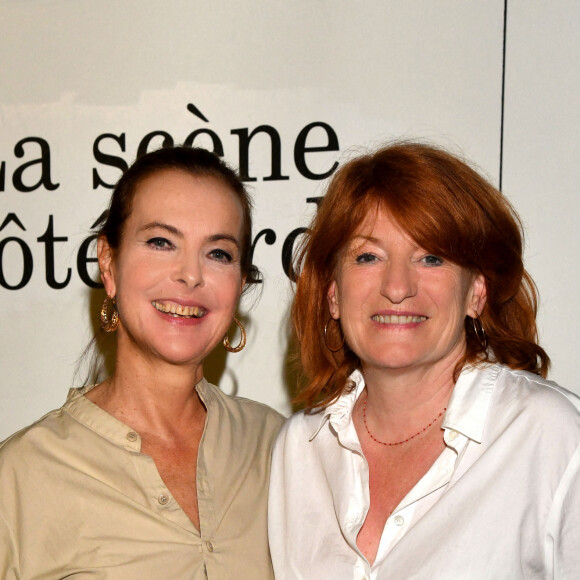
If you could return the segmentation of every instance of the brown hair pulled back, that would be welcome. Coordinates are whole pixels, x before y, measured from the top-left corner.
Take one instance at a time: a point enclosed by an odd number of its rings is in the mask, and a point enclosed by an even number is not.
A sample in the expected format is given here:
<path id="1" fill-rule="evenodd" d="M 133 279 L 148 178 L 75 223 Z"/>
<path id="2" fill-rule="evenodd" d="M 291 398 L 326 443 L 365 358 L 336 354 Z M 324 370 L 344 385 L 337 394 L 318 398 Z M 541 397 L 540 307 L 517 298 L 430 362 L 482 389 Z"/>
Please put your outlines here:
<path id="1" fill-rule="evenodd" d="M 156 150 L 139 157 L 121 176 L 114 189 L 105 221 L 98 232 L 98 236 L 105 236 L 110 246 L 115 250 L 120 246 L 124 226 L 131 212 L 133 200 L 140 182 L 149 176 L 158 172 L 171 169 L 183 171 L 193 176 L 212 177 L 227 185 L 237 197 L 241 204 L 243 212 L 243 227 L 241 245 L 241 271 L 246 280 L 246 286 L 259 282 L 261 278 L 259 271 L 252 263 L 251 243 L 252 239 L 252 202 L 244 185 L 235 172 L 220 158 L 208 150 L 184 146 L 175 146 Z"/>

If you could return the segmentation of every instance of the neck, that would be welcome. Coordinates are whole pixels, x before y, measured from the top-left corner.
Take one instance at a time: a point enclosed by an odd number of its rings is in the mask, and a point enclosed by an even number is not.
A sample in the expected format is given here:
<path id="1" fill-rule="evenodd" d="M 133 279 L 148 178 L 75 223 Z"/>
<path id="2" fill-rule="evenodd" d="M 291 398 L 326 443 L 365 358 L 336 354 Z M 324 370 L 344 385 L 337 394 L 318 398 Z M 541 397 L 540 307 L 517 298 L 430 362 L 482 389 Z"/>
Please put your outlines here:
<path id="1" fill-rule="evenodd" d="M 115 417 L 130 426 L 141 434 L 152 433 L 169 438 L 180 434 L 185 435 L 200 422 L 205 420 L 205 409 L 194 386 L 203 378 L 203 365 L 176 365 L 155 359 L 151 360 L 143 357 L 126 356 L 120 348 L 117 354 L 116 369 L 113 375 L 87 394 L 89 399 Z"/>
<path id="2" fill-rule="evenodd" d="M 407 369 L 382 369 L 363 367 L 362 372 L 365 380 L 367 395 L 358 399 L 357 406 L 362 419 L 362 405 L 366 399 L 366 414 L 369 425 L 374 431 L 377 437 L 384 436 L 385 440 L 396 440 L 407 437 L 413 428 L 425 426 L 447 406 L 454 387 L 453 373 L 460 356 L 454 356 L 439 364 Z"/>
<path id="3" fill-rule="evenodd" d="M 408 412 L 418 407 L 429 404 L 429 402 L 450 394 L 454 387 L 453 374 L 454 365 L 443 373 L 434 373 L 432 369 L 416 369 L 411 373 L 377 371 L 373 369 L 362 369 L 368 394 L 368 404 L 378 408 L 387 413 L 397 414 L 403 412 Z"/>

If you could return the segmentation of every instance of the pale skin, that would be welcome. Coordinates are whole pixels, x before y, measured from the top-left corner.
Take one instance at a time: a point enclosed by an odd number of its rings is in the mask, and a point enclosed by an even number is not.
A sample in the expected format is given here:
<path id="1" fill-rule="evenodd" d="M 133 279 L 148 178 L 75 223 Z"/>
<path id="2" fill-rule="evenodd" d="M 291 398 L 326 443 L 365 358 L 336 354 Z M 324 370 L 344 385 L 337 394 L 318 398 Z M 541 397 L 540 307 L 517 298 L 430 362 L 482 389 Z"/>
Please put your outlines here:
<path id="1" fill-rule="evenodd" d="M 360 359 L 367 390 L 358 399 L 353 412 L 353 420 L 369 469 L 370 508 L 356 540 L 359 550 L 371 564 L 375 561 L 382 533 L 387 520 L 401 501 L 430 468 L 445 447 L 440 417 L 427 431 L 403 444 L 392 446 L 380 445 L 369 436 L 363 422 L 363 404 L 366 399 L 368 429 L 380 441 L 391 443 L 409 438 L 431 422 L 447 406 L 454 386 L 453 370 L 465 351 L 464 321 L 466 316 L 474 317 L 482 311 L 487 298 L 484 278 L 422 250 L 397 224 L 386 211 L 380 209 L 365 220 L 341 256 L 337 272 L 328 292 L 329 312 L 334 319 L 339 320 L 347 343 Z"/>
<path id="2" fill-rule="evenodd" d="M 196 484 L 197 455 L 206 420 L 206 410 L 194 387 L 203 378 L 203 360 L 223 338 L 232 320 L 244 282 L 240 268 L 240 251 L 243 216 L 241 206 L 234 193 L 215 178 L 192 176 L 185 172 L 171 169 L 156 173 L 142 181 L 137 188 L 130 216 L 124 226 L 121 246 L 114 251 L 103 237 L 98 240 L 98 257 L 101 276 L 108 296 L 117 296 L 120 320 L 117 332 L 116 368 L 114 374 L 87 394 L 90 400 L 138 433 L 141 438 L 141 452 L 152 458 L 164 483 L 196 528 L 200 529 Z M 174 316 L 162 310 L 172 306 L 189 307 L 184 316 Z"/>

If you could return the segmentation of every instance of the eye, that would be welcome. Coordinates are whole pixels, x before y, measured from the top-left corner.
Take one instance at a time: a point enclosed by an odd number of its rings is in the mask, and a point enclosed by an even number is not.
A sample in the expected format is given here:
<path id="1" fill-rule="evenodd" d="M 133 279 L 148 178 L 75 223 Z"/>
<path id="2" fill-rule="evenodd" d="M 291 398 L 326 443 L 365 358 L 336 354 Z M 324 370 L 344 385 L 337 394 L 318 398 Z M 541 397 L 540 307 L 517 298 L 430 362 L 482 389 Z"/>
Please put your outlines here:
<path id="1" fill-rule="evenodd" d="M 226 263 L 231 263 L 233 260 L 232 255 L 224 250 L 220 249 L 215 249 L 210 252 L 211 258 L 216 261 Z"/>
<path id="2" fill-rule="evenodd" d="M 170 249 L 174 246 L 170 241 L 165 238 L 159 237 L 155 237 L 150 239 L 146 243 L 152 248 L 161 250 Z"/>
<path id="3" fill-rule="evenodd" d="M 443 260 L 440 258 L 434 255 L 427 255 L 422 258 L 422 259 L 427 266 L 439 266 L 443 264 Z"/>
<path id="4" fill-rule="evenodd" d="M 370 263 L 376 260 L 376 256 L 371 253 L 366 252 L 366 253 L 359 254 L 355 259 L 356 263 L 363 264 Z"/>

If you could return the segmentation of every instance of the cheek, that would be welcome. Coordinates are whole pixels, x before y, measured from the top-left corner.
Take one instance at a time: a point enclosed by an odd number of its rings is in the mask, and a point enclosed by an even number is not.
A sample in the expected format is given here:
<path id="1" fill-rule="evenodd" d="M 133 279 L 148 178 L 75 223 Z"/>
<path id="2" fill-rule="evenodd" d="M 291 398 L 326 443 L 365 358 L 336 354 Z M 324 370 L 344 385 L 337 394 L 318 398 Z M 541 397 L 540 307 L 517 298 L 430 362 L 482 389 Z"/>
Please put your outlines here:
<path id="1" fill-rule="evenodd" d="M 378 281 L 372 275 L 361 270 L 359 270 L 354 273 L 347 269 L 344 270 L 339 278 L 336 291 L 341 303 L 346 306 L 353 305 L 361 300 L 361 298 L 371 292 L 377 293 Z"/>
<path id="2" fill-rule="evenodd" d="M 141 259 L 137 256 L 132 259 L 128 259 L 121 263 L 116 276 L 116 288 L 117 296 L 126 307 L 130 302 L 138 301 L 140 296 L 142 298 L 148 296 L 147 291 L 158 289 L 161 282 L 167 278 L 167 274 L 166 269 L 157 264 Z"/>
<path id="3" fill-rule="evenodd" d="M 448 318 L 448 323 L 449 331 L 456 335 L 461 335 L 464 331 L 464 323 L 468 305 L 469 296 L 469 292 L 463 288 L 459 288 L 455 287 L 455 292 L 449 294 L 445 302 L 444 300 L 446 313 L 444 313 Z"/>
<path id="4" fill-rule="evenodd" d="M 471 289 L 471 278 L 465 275 L 461 272 L 445 272 L 445 274 L 435 279 L 431 280 L 431 294 L 441 307 L 449 309 L 451 315 L 456 313 L 463 312 L 466 308 Z"/>
<path id="5" fill-rule="evenodd" d="M 147 286 L 149 281 L 155 277 L 155 271 L 151 268 L 140 266 L 138 262 L 133 262 L 130 268 L 124 268 L 118 277 L 118 284 L 117 289 L 122 293 L 126 293 L 132 290 L 138 290 Z"/>
<path id="6" fill-rule="evenodd" d="M 212 291 L 217 301 L 221 303 L 224 308 L 235 310 L 236 306 L 241 294 L 242 286 L 242 281 L 241 274 L 238 270 L 237 272 L 229 272 L 225 275 L 220 273 L 215 276 Z"/>

